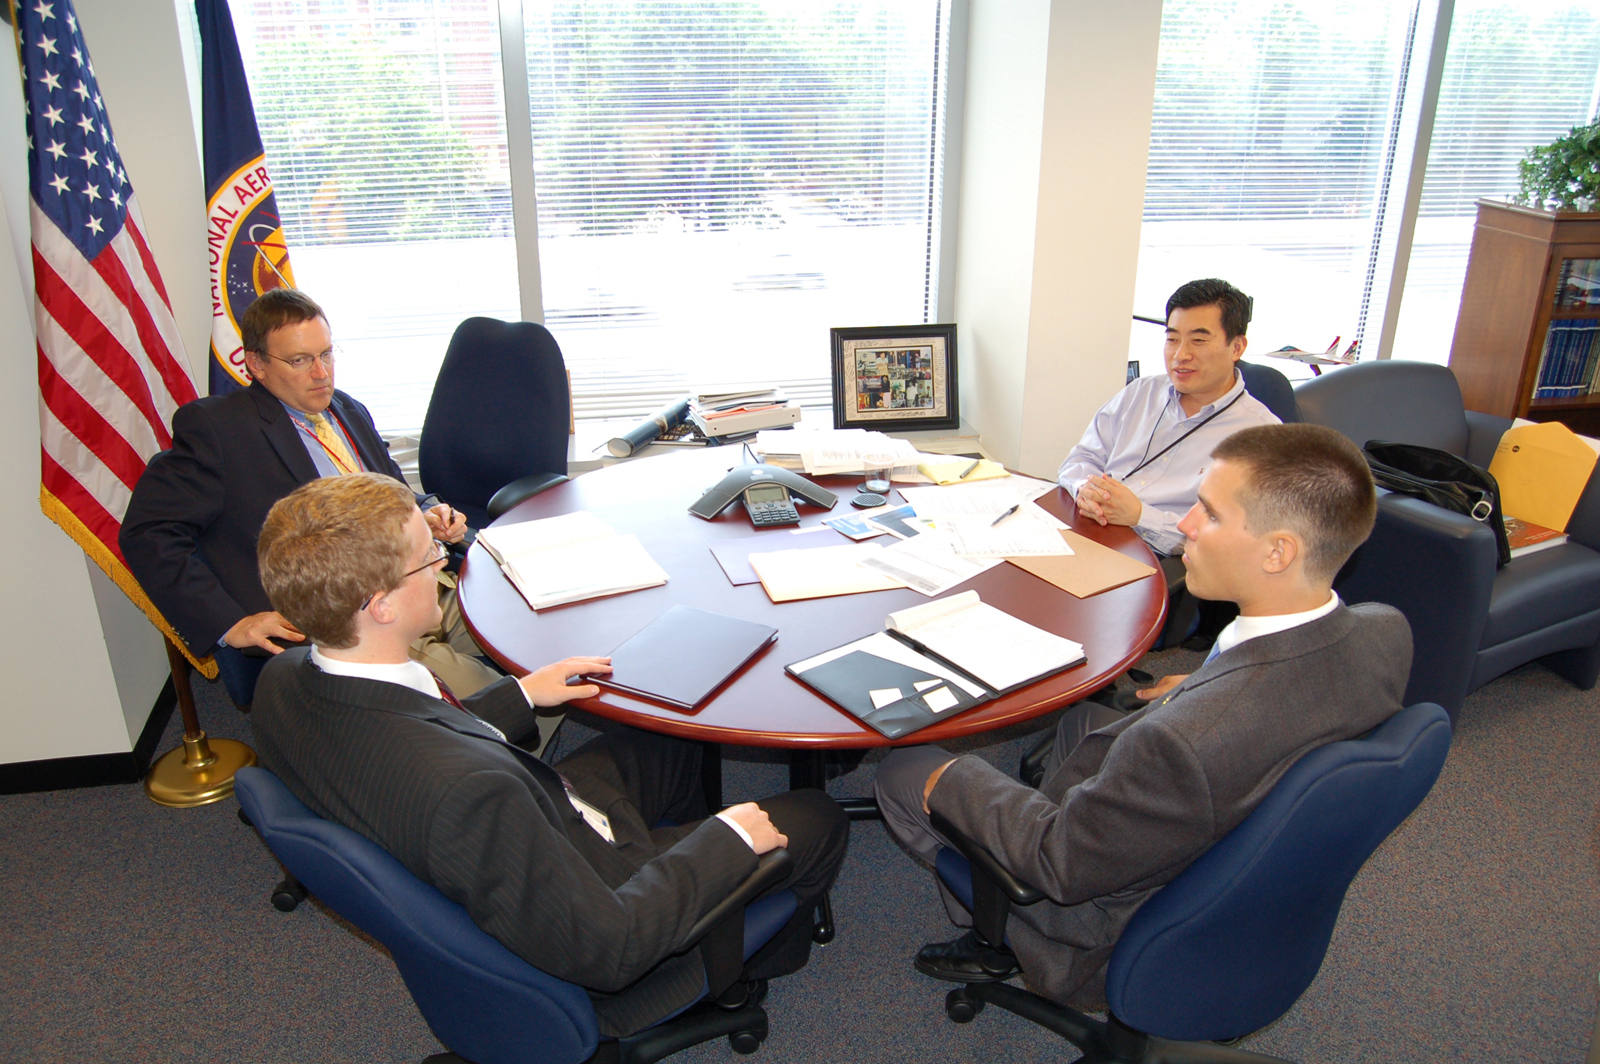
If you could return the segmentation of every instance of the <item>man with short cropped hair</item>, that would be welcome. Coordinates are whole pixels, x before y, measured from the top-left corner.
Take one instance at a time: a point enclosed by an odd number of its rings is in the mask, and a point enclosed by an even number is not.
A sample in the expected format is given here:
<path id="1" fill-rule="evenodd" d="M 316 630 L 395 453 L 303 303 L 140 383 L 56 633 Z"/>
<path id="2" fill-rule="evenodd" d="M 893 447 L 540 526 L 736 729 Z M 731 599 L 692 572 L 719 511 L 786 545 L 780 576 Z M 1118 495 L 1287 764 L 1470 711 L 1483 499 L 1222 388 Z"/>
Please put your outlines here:
<path id="1" fill-rule="evenodd" d="M 256 568 L 255 541 L 270 506 L 307 481 L 367 470 L 404 480 L 365 406 L 334 387 L 335 348 L 323 308 L 300 290 L 281 288 L 265 292 L 245 311 L 240 323 L 245 362 L 253 381 L 247 389 L 186 403 L 173 416 L 172 446 L 153 457 L 134 488 L 118 540 L 130 570 L 160 611 L 197 655 L 213 653 L 231 696 L 245 708 L 263 659 L 304 638 L 271 607 Z M 454 577 L 443 573 L 437 581 L 445 622 L 420 638 L 413 652 L 462 693 L 472 693 L 500 675 L 481 661 L 455 605 Z M 445 503 L 429 506 L 425 519 L 444 543 L 459 543 L 466 531 L 466 519 Z"/>
<path id="2" fill-rule="evenodd" d="M 1154 686 L 1148 706 L 1127 714 L 1088 701 L 1069 708 L 1058 724 L 1038 789 L 1016 782 L 978 757 L 955 757 L 935 747 L 897 748 L 878 768 L 879 804 L 890 832 L 930 865 L 944 841 L 931 827 L 930 809 L 989 851 L 1008 871 L 1046 893 L 1046 901 L 1012 908 L 1006 935 L 1015 957 L 981 953 L 973 934 L 923 947 L 915 963 L 927 975 L 963 982 L 1007 978 L 1020 970 L 1031 987 L 1056 1001 L 1092 1004 L 1103 991 L 1104 966 L 1118 937 L 1140 905 L 1242 821 L 1301 756 L 1322 745 L 1365 733 L 1400 709 L 1411 660 L 1411 633 L 1401 613 L 1379 603 L 1345 607 L 1330 586 L 1340 567 L 1369 534 L 1376 516 L 1375 487 L 1362 453 L 1338 432 L 1309 424 L 1245 428 L 1214 447 L 1196 502 L 1180 522 L 1189 586 L 1197 597 L 1237 602 L 1241 615 L 1221 632 L 1205 664 L 1190 676 L 1169 676 Z M 958 904 L 946 898 L 953 918 L 964 915 Z"/>
<path id="3" fill-rule="evenodd" d="M 796 790 L 706 816 L 699 744 L 619 727 L 606 732 L 552 767 L 525 750 L 539 740 L 535 710 L 597 695 L 597 686 L 572 680 L 610 672 L 610 658 L 569 658 L 459 700 L 408 653 L 414 640 L 440 622 L 433 577 L 445 554 L 405 486 L 377 474 L 360 473 L 306 483 L 272 508 L 261 531 L 258 564 L 273 607 L 314 643 L 276 656 L 261 673 L 251 719 L 258 757 L 311 809 L 372 839 L 422 879 L 464 906 L 476 924 L 539 969 L 589 990 L 603 1035 L 628 1035 L 702 998 L 801 968 L 810 952 L 812 914 L 844 857 L 849 823 L 840 807 L 820 790 Z M 787 925 L 748 961 L 742 961 L 743 921 L 738 914 L 689 950 L 683 944 L 693 925 L 756 869 L 757 855 L 787 846 L 793 871 L 768 893 L 792 888 L 799 902 Z"/>

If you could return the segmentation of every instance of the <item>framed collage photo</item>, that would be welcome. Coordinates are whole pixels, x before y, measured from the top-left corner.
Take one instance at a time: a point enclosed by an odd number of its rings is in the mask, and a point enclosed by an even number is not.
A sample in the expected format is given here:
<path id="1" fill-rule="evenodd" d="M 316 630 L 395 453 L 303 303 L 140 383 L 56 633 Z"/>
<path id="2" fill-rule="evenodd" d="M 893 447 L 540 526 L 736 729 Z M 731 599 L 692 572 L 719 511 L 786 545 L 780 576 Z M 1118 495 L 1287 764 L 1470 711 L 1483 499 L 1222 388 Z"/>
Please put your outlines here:
<path id="1" fill-rule="evenodd" d="M 883 431 L 959 428 L 956 324 L 925 325 L 831 329 L 833 416 L 834 428 L 867 428 Z"/>

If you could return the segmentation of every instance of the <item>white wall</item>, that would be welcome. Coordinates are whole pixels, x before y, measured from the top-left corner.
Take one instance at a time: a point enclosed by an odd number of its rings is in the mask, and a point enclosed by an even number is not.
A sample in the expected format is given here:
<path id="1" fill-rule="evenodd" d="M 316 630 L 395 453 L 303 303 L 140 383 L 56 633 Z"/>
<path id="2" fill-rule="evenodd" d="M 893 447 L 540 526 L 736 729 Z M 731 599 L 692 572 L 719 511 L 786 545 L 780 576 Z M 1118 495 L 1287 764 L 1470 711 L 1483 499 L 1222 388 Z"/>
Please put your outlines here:
<path id="1" fill-rule="evenodd" d="M 1077 0 L 974 0 L 970 16 L 955 315 L 962 331 L 962 410 L 992 453 L 1024 472 L 1050 478 L 1099 406 L 1124 384 L 1160 28 L 1161 0 L 1106 4 Z"/>
<path id="2" fill-rule="evenodd" d="M 39 510 L 38 392 L 29 259 L 27 164 L 15 54 L 0 48 L 0 114 L 13 117 L 0 125 L 0 245 L 14 252 L 0 256 L 0 472 L 5 497 L 14 501 L 12 564 L 7 567 L 13 631 L 0 645 L 0 672 L 7 677 L 7 695 L 0 703 L 0 763 L 129 751 L 142 730 L 168 671 L 161 638 L 140 613 Z M 151 244 L 202 389 L 209 324 L 203 190 L 180 26 L 180 0 L 78 0 L 76 8 L 123 158 L 143 212 Z"/>

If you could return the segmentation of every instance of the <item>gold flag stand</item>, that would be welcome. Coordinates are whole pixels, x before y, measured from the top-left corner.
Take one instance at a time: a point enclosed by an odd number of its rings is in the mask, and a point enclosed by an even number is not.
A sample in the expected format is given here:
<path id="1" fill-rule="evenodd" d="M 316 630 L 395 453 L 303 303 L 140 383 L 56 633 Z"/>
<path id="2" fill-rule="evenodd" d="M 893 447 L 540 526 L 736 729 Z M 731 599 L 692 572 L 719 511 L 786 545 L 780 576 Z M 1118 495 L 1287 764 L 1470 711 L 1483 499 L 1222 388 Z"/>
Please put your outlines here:
<path id="1" fill-rule="evenodd" d="M 228 739 L 209 739 L 199 725 L 189 675 L 190 663 L 181 650 L 169 638 L 165 640 L 174 686 L 184 725 L 183 745 L 160 757 L 151 767 L 144 781 L 146 793 L 155 803 L 172 807 L 195 807 L 220 801 L 233 793 L 235 773 L 241 768 L 254 765 L 257 759 L 254 750 L 245 743 Z"/>

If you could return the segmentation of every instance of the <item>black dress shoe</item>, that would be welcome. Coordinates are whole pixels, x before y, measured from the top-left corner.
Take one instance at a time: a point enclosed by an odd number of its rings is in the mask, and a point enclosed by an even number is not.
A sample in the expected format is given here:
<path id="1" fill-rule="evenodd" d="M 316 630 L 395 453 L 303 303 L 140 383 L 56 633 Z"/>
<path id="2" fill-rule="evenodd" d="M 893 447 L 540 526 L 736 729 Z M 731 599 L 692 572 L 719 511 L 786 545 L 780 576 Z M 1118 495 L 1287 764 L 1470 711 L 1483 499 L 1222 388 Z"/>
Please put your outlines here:
<path id="1" fill-rule="evenodd" d="M 970 931 L 960 937 L 946 943 L 931 943 L 921 948 L 915 959 L 915 967 L 924 974 L 942 980 L 960 983 L 990 982 L 1007 980 L 1021 972 L 1015 956 L 1009 949 L 993 947 L 979 939 L 976 931 Z"/>

